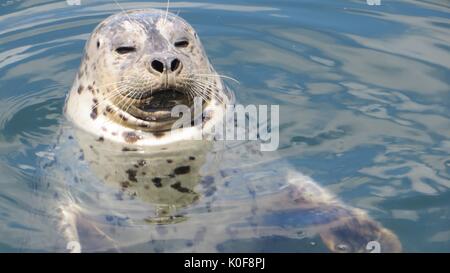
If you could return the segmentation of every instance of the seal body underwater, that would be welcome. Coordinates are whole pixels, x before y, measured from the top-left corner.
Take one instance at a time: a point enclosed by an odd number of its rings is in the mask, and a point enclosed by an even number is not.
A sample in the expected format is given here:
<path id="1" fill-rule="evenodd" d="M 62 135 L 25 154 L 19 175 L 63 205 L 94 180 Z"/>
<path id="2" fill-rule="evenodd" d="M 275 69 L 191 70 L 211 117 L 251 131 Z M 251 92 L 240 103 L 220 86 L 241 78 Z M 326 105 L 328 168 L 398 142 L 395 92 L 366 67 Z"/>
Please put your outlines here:
<path id="1" fill-rule="evenodd" d="M 212 66 L 194 29 L 185 21 L 176 15 L 151 9 L 124 12 L 111 16 L 98 25 L 86 43 L 85 55 L 65 105 L 64 111 L 70 123 L 64 125 L 58 145 L 58 167 L 48 164 L 46 178 L 59 196 L 55 211 L 58 230 L 65 242 L 79 242 L 82 251 L 200 251 L 226 251 L 228 245 L 241 241 L 277 236 L 300 240 L 300 233 L 312 238 L 320 237 L 325 247 L 334 252 L 367 252 L 366 245 L 372 241 L 378 242 L 384 252 L 401 252 L 401 244 L 394 234 L 373 220 L 362 210 L 348 206 L 308 177 L 296 171 L 282 158 L 275 153 L 260 152 L 252 141 L 216 141 L 201 134 L 224 118 L 225 106 L 234 103 L 234 94 L 228 90 Z M 170 109 L 178 105 L 194 108 L 194 97 L 200 97 L 203 111 L 190 116 L 191 126 L 172 129 L 177 119 L 172 117 Z M 200 117 L 200 123 L 192 122 Z"/>

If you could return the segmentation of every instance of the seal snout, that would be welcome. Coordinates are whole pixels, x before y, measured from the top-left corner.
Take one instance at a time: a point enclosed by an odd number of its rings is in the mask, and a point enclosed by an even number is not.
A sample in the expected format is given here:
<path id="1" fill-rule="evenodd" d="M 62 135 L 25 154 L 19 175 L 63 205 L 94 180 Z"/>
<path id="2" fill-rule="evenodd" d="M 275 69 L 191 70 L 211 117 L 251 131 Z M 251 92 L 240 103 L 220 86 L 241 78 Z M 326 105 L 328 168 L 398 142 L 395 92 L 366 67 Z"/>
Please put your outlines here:
<path id="1" fill-rule="evenodd" d="M 182 63 L 178 57 L 172 56 L 166 56 L 164 57 L 155 57 L 150 60 L 148 67 L 149 72 L 159 78 L 161 82 L 161 86 L 165 88 L 171 88 L 176 87 L 176 76 L 179 75 L 183 67 Z"/>
<path id="2" fill-rule="evenodd" d="M 159 74 L 166 73 L 170 74 L 173 73 L 177 73 L 181 71 L 182 67 L 182 63 L 178 58 L 174 57 L 170 58 L 164 58 L 166 59 L 160 58 L 155 58 L 151 61 L 149 69 L 150 71 L 151 72 Z"/>

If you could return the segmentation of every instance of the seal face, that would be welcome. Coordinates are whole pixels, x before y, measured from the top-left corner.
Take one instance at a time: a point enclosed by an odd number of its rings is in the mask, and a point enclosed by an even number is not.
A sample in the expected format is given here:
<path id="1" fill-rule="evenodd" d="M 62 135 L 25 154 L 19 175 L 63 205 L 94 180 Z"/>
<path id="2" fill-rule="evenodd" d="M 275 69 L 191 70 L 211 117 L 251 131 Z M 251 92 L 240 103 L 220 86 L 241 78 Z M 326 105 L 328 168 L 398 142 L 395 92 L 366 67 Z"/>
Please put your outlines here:
<path id="1" fill-rule="evenodd" d="M 150 9 L 125 12 L 111 16 L 98 25 L 86 43 L 85 55 L 67 101 L 65 114 L 78 126 L 103 138 L 122 143 L 145 145 L 159 145 L 178 140 L 190 139 L 200 132 L 194 128 L 183 128 L 167 134 L 178 117 L 171 117 L 171 109 L 177 105 L 186 105 L 192 109 L 194 105 L 194 97 L 201 97 L 204 111 L 220 118 L 223 106 L 231 102 L 232 94 L 228 92 L 206 56 L 204 49 L 194 29 L 186 21 L 173 14 Z"/>

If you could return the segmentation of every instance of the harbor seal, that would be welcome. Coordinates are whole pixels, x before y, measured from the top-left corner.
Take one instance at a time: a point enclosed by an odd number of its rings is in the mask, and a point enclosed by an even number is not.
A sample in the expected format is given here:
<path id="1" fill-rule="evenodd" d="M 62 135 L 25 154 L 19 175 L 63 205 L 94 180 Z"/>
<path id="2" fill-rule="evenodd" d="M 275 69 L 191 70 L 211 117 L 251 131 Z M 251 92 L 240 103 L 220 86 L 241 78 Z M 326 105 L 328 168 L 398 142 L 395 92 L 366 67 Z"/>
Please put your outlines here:
<path id="1" fill-rule="evenodd" d="M 68 124 L 62 132 L 57 149 L 59 153 L 57 160 L 43 165 L 49 187 L 58 192 L 58 227 L 66 242 L 79 243 L 82 251 L 230 251 L 229 246 L 250 239 L 258 240 L 278 236 L 301 242 L 305 238 L 321 238 L 324 246 L 334 252 L 367 252 L 369 243 L 379 244 L 383 252 L 401 252 L 401 245 L 396 235 L 371 219 L 364 211 L 348 206 L 310 178 L 294 170 L 286 159 L 274 153 L 262 153 L 250 141 L 216 141 L 208 139 L 195 140 L 201 132 L 198 123 L 186 128 L 171 129 L 175 121 L 169 113 L 171 107 L 182 104 L 192 107 L 192 97 L 201 96 L 204 111 L 193 115 L 191 121 L 201 116 L 201 127 L 213 126 L 223 118 L 225 105 L 234 103 L 234 95 L 226 87 L 210 63 L 195 31 L 188 23 L 176 15 L 151 9 L 118 13 L 100 23 L 87 41 L 83 60 L 66 102 L 64 112 L 75 128 Z"/>

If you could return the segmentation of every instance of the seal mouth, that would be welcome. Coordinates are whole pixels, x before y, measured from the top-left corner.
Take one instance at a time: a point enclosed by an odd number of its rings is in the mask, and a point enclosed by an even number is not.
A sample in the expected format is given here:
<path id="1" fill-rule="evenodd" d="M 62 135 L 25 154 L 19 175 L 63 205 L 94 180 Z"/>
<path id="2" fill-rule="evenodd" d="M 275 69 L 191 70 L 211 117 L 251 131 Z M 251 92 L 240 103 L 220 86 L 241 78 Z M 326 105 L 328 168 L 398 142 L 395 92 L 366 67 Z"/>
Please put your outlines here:
<path id="1" fill-rule="evenodd" d="M 168 89 L 162 89 L 155 91 L 145 92 L 139 100 L 142 101 L 135 106 L 140 110 L 149 113 L 163 111 L 171 111 L 175 106 L 180 105 L 185 105 L 189 106 L 191 99 L 189 95 L 185 91 L 170 88 Z"/>
<path id="2" fill-rule="evenodd" d="M 128 103 L 123 103 L 118 105 L 121 110 L 125 111 L 132 116 L 140 120 L 155 122 L 173 122 L 180 117 L 172 117 L 171 113 L 173 108 L 178 105 L 184 105 L 192 109 L 194 102 L 188 91 L 180 88 L 161 88 L 154 90 L 149 90 L 141 92 L 132 96 L 126 96 L 130 99 Z"/>

